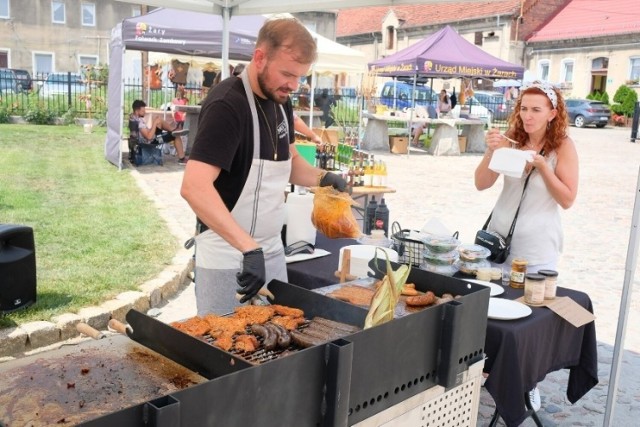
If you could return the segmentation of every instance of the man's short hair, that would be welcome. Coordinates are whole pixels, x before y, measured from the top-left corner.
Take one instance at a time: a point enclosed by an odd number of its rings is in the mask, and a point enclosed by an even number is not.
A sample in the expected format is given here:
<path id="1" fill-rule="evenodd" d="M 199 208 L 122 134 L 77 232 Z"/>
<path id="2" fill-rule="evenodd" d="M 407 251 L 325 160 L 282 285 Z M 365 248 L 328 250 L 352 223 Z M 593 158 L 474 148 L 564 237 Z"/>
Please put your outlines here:
<path id="1" fill-rule="evenodd" d="M 132 110 L 135 111 L 140 109 L 141 108 L 146 107 L 146 103 L 144 101 L 140 100 L 134 100 L 133 104 L 132 105 Z"/>
<path id="2" fill-rule="evenodd" d="M 283 49 L 288 51 L 294 55 L 296 60 L 303 64 L 312 64 L 317 58 L 317 45 L 315 40 L 309 32 L 299 20 L 295 18 L 275 18 L 266 21 L 260 30 L 257 38 L 256 47 L 262 46 L 266 46 L 266 54 L 268 58 L 272 57 L 278 49 Z"/>

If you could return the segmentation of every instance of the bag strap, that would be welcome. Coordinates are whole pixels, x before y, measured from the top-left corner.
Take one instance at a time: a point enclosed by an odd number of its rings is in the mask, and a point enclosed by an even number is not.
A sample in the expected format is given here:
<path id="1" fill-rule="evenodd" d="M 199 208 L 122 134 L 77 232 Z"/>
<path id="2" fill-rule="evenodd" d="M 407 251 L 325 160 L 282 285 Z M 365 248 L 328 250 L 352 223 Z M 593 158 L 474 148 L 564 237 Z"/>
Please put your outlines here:
<path id="1" fill-rule="evenodd" d="M 511 240 L 512 236 L 514 232 L 517 219 L 523 198 L 524 198 L 525 192 L 530 178 L 535 169 L 536 168 L 532 168 L 527 177 L 524 184 L 522 194 L 513 220 L 508 234 L 505 239 L 506 243 L 509 244 Z M 486 230 L 490 222 L 493 213 L 493 209 L 485 223 L 482 229 L 484 231 Z M 539 153 L 540 155 L 544 155 L 544 148 L 542 148 Z"/>

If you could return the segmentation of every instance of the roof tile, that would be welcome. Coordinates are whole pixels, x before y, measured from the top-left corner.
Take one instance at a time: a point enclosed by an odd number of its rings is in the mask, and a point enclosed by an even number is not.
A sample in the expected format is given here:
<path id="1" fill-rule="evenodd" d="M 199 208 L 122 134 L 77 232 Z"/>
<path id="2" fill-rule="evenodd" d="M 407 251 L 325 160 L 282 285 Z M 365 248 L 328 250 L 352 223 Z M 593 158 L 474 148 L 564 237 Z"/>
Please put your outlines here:
<path id="1" fill-rule="evenodd" d="M 336 35 L 340 37 L 381 31 L 382 21 L 390 10 L 394 11 L 399 19 L 404 19 L 403 28 L 408 28 L 441 23 L 447 23 L 469 19 L 485 17 L 492 17 L 503 14 L 510 15 L 519 10 L 520 0 L 503 0 L 499 1 L 471 2 L 429 4 L 406 6 L 388 6 L 346 9 L 342 9 L 338 11 Z"/>
<path id="2" fill-rule="evenodd" d="M 573 0 L 563 9 L 546 25 L 529 38 L 527 42 L 537 42 L 559 40 L 575 39 L 640 32 L 640 3 L 636 0 Z"/>

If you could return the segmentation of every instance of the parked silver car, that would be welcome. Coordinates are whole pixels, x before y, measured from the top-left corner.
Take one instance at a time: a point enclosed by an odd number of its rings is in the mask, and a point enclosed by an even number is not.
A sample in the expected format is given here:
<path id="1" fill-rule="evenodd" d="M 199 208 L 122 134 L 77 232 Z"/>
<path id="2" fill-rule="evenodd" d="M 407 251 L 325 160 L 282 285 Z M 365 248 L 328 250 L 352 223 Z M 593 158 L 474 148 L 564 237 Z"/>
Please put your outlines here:
<path id="1" fill-rule="evenodd" d="M 498 120 L 502 121 L 507 119 L 510 111 L 504 100 L 504 95 L 499 92 L 474 90 L 474 96 L 483 106 L 487 108 L 492 115 L 493 120 Z"/>
<path id="2" fill-rule="evenodd" d="M 54 73 L 50 73 L 47 77 L 40 89 L 41 96 L 66 95 L 69 93 L 74 94 L 81 94 L 86 92 L 86 86 L 80 73 L 71 73 L 58 72 Z"/>
<path id="3" fill-rule="evenodd" d="M 585 99 L 567 99 L 565 102 L 569 119 L 576 127 L 581 128 L 592 123 L 598 128 L 603 128 L 609 122 L 611 115 L 611 111 L 608 106 L 608 105 L 600 101 Z"/>

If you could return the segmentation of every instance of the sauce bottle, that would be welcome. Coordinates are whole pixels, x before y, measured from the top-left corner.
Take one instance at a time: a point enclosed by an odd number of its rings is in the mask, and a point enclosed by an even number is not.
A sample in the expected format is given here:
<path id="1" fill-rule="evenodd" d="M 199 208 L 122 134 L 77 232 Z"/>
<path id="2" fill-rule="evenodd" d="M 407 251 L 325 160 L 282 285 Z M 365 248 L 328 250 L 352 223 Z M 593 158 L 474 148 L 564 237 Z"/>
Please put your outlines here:
<path id="1" fill-rule="evenodd" d="M 389 237 L 388 236 L 389 210 L 385 202 L 385 198 L 382 197 L 381 201 L 375 211 L 375 218 L 373 226 L 373 229 L 379 229 L 384 230 L 385 237 Z"/>

